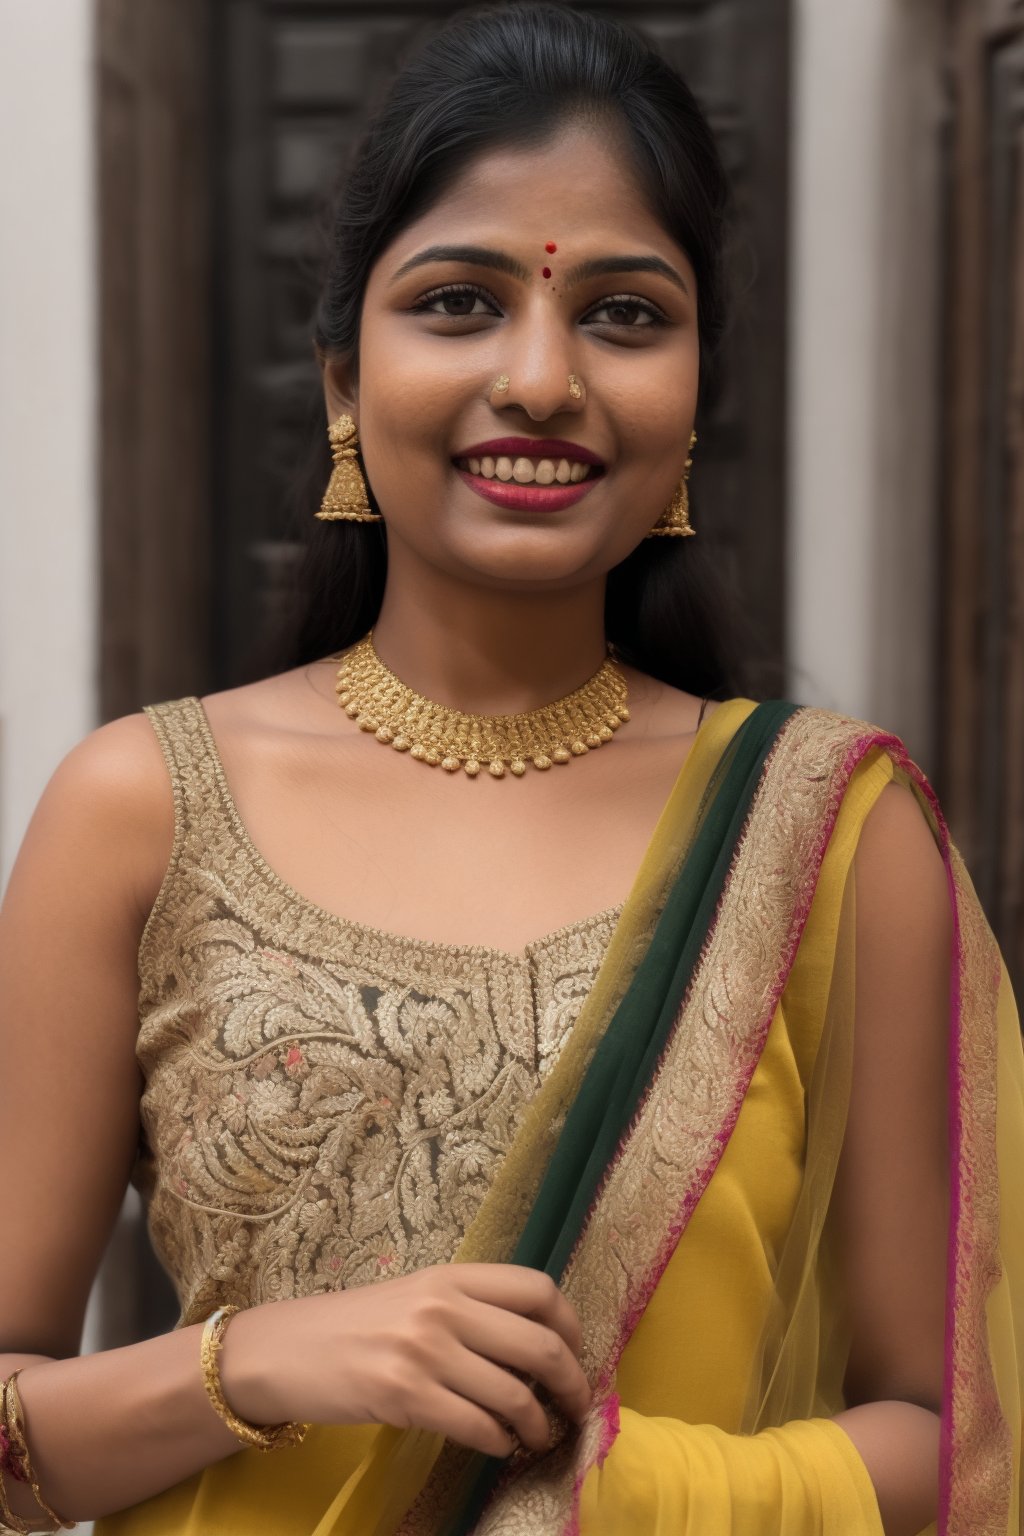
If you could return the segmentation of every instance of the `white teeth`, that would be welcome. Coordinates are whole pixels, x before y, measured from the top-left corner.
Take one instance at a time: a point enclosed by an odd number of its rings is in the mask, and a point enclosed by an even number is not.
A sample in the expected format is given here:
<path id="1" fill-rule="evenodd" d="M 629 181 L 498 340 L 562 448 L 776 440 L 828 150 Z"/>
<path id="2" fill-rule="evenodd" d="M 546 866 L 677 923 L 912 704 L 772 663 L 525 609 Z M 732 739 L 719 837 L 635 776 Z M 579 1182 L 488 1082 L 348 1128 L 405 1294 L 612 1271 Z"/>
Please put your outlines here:
<path id="1" fill-rule="evenodd" d="M 510 456 L 492 457 L 486 456 L 481 458 L 469 457 L 458 462 L 472 474 L 505 482 L 513 481 L 523 485 L 535 483 L 543 486 L 576 484 L 587 478 L 590 473 L 589 464 L 561 459 L 557 462 L 551 459 L 532 460 L 524 456 L 517 457 L 513 460 Z"/>

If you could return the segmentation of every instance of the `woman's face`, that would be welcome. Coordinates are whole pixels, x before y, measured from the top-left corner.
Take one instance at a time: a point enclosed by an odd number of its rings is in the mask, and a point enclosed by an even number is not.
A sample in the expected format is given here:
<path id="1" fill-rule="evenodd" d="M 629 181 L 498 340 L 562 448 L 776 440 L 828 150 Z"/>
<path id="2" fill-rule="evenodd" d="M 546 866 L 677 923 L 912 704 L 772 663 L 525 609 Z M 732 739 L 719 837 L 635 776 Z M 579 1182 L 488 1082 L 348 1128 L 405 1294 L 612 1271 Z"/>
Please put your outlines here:
<path id="1" fill-rule="evenodd" d="M 367 476 L 389 529 L 389 550 L 401 547 L 452 576 L 486 586 L 538 590 L 596 579 L 627 556 L 670 502 L 683 470 L 696 404 L 699 363 L 696 279 L 690 261 L 644 204 L 628 159 L 608 134 L 581 126 L 536 149 L 500 149 L 479 158 L 440 201 L 396 238 L 371 270 L 362 317 L 357 386 L 345 391 L 344 369 L 328 368 L 325 379 L 330 420 L 347 408 L 356 417 Z M 578 377 L 584 393 L 575 399 L 569 375 Z M 492 391 L 499 376 L 508 376 L 507 391 Z"/>

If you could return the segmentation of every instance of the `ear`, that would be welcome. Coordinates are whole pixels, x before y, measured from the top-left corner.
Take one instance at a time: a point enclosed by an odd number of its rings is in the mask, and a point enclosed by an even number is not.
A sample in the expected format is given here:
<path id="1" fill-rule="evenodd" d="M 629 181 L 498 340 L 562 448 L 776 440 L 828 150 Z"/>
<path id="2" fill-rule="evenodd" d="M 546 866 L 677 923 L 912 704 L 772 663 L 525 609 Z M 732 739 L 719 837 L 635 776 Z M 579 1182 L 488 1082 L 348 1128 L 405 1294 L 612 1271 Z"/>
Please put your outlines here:
<path id="1" fill-rule="evenodd" d="M 341 414 L 348 414 L 357 420 L 358 404 L 358 390 L 354 380 L 352 366 L 344 359 L 337 356 L 329 356 L 317 350 L 316 354 L 321 371 L 328 424 L 333 423 Z"/>

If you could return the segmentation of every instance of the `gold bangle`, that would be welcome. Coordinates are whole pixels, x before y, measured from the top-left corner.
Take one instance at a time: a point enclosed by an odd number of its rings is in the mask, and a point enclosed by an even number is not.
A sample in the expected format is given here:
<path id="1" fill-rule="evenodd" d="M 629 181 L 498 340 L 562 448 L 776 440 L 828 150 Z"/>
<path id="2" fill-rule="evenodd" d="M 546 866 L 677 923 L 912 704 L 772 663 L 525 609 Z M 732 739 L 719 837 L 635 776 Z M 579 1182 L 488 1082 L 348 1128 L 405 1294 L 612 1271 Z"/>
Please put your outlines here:
<path id="1" fill-rule="evenodd" d="M 16 1456 L 20 1472 L 30 1487 L 37 1503 L 48 1519 L 57 1523 L 45 1529 L 53 1531 L 76 1528 L 77 1521 L 66 1521 L 43 1499 L 31 1460 L 26 1438 L 25 1420 L 17 1383 L 20 1367 L 4 1382 L 2 1409 L 3 1421 L 12 1450 Z M 39 1531 L 40 1527 L 29 1524 L 11 1512 L 4 1493 L 2 1504 L 4 1516 L 15 1530 L 26 1532 Z"/>
<path id="2" fill-rule="evenodd" d="M 236 1416 L 227 1403 L 221 1387 L 218 1358 L 227 1324 L 240 1308 L 234 1305 L 227 1305 L 214 1311 L 206 1321 L 201 1342 L 201 1365 L 205 1389 L 214 1409 L 226 1425 L 244 1445 L 266 1451 L 301 1444 L 310 1425 L 293 1422 L 264 1426 L 253 1424 Z"/>

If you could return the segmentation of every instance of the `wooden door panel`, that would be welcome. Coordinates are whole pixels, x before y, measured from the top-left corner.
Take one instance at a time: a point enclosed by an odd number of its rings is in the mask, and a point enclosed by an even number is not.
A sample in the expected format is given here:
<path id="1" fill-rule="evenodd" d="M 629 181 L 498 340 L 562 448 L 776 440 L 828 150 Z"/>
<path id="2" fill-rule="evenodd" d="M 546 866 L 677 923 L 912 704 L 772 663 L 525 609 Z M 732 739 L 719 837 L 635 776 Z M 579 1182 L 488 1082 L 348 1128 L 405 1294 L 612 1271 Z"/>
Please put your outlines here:
<path id="1" fill-rule="evenodd" d="M 206 686 L 209 675 L 209 456 L 208 394 L 210 373 L 209 230 L 206 166 L 209 41 L 205 0 L 101 0 L 97 16 L 98 44 L 101 409 L 100 430 L 101 528 L 100 704 L 103 720 L 132 711 L 147 701 Z"/>
<path id="2" fill-rule="evenodd" d="M 951 823 L 1019 990 L 1024 986 L 1024 7 L 1015 0 L 956 0 L 951 44 L 952 122 L 949 153 L 950 263 L 947 287 L 946 496 L 942 612 L 943 669 L 943 749 L 939 785 Z"/>

